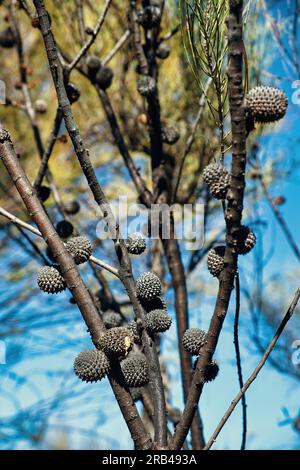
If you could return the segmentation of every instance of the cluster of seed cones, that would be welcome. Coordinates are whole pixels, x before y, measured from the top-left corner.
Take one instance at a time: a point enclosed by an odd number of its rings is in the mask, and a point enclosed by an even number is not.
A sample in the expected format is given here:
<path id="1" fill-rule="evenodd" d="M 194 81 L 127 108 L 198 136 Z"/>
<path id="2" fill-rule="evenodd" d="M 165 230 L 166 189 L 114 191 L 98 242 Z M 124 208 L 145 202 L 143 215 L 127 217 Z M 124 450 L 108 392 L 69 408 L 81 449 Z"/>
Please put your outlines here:
<path id="1" fill-rule="evenodd" d="M 66 284 L 58 265 L 54 265 L 52 266 L 45 266 L 41 268 L 38 274 L 37 281 L 38 287 L 44 292 L 52 294 L 56 294 L 65 290 L 66 288 Z M 76 264 L 81 264 L 89 260 L 92 253 L 92 246 L 89 240 L 84 236 L 79 236 L 70 239 L 65 245 L 67 250 L 73 258 Z"/>
<path id="2" fill-rule="evenodd" d="M 199 356 L 203 347 L 207 344 L 207 336 L 206 332 L 198 328 L 191 328 L 186 330 L 184 334 L 182 339 L 182 343 L 186 351 L 190 353 L 191 355 L 195 356 Z M 208 364 L 204 373 L 204 378 L 205 382 L 213 381 L 217 377 L 219 370 L 218 364 L 214 360 Z M 198 357 L 197 358 L 194 364 L 194 369 L 197 367 Z"/>
<path id="3" fill-rule="evenodd" d="M 225 245 L 221 245 L 213 248 L 208 252 L 207 261 L 207 266 L 210 273 L 215 277 L 219 277 L 224 268 L 224 261 L 225 249 L 226 249 Z M 237 244 L 236 248 L 237 254 L 242 255 L 246 255 L 255 247 L 256 243 L 256 237 L 253 231 L 248 227 L 242 225 L 239 230 L 237 237 Z"/>

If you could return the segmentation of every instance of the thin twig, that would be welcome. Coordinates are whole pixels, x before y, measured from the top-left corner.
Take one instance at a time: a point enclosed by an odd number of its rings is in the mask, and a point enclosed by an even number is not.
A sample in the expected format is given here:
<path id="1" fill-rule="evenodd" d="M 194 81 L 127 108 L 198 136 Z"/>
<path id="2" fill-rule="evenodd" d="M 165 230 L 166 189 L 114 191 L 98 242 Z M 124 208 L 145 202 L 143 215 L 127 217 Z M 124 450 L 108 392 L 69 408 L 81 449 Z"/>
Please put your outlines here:
<path id="1" fill-rule="evenodd" d="M 48 167 L 48 163 L 54 147 L 61 126 L 62 120 L 62 114 L 60 109 L 58 107 L 54 121 L 53 126 L 50 136 L 48 140 L 47 146 L 44 152 L 41 160 L 40 167 L 34 182 L 34 187 L 39 188 L 42 184 L 43 180 L 47 172 L 49 177 Z"/>
<path id="2" fill-rule="evenodd" d="M 300 288 L 296 292 L 292 302 L 284 317 L 279 326 L 273 338 L 262 357 L 260 361 L 254 370 L 245 383 L 245 384 L 233 400 L 210 438 L 205 446 L 204 450 L 209 450 L 216 440 L 217 437 L 222 429 L 226 423 L 240 400 L 244 395 L 247 390 L 257 377 L 259 373 L 265 364 L 269 356 L 274 348 L 286 325 L 291 318 L 299 300 L 300 296 Z"/>
<path id="3" fill-rule="evenodd" d="M 107 13 L 112 2 L 112 0 L 106 0 L 102 13 L 101 13 L 96 25 L 90 38 L 84 45 L 74 59 L 67 67 L 69 73 L 75 68 L 79 61 L 83 58 L 95 41 L 100 31 L 105 19 Z"/>
<path id="4" fill-rule="evenodd" d="M 128 28 L 118 41 L 110 52 L 103 58 L 102 62 L 102 66 L 106 66 L 112 59 L 116 54 L 123 46 L 128 40 L 131 34 L 131 32 Z"/>
<path id="5" fill-rule="evenodd" d="M 239 273 L 237 272 L 235 280 L 236 294 L 236 305 L 234 323 L 234 343 L 236 355 L 236 359 L 238 375 L 239 385 L 240 389 L 242 389 L 244 384 L 243 381 L 243 376 L 242 371 L 240 350 L 239 341 L 239 327 L 240 305 L 240 286 Z M 242 398 L 242 424 L 243 422 L 242 431 L 242 437 L 241 450 L 245 450 L 246 445 L 247 429 L 247 409 L 245 393 Z"/>
<path id="6" fill-rule="evenodd" d="M 23 221 L 7 211 L 1 207 L 0 208 L 0 214 L 8 219 L 13 223 L 20 227 L 24 228 L 39 237 L 42 237 L 42 233 L 37 229 L 31 225 Z M 118 269 L 99 259 L 91 255 L 90 260 L 91 262 L 97 265 L 118 277 L 119 277 Z"/>
<path id="7" fill-rule="evenodd" d="M 195 139 L 196 132 L 204 111 L 205 107 L 207 94 L 212 82 L 212 78 L 209 77 L 206 84 L 202 95 L 199 101 L 199 107 L 197 115 L 192 127 L 191 133 L 188 138 L 185 144 L 183 155 L 181 160 L 177 178 L 173 194 L 173 201 L 176 201 L 176 198 L 180 183 L 182 176 L 184 165 L 187 157 L 192 147 L 193 143 Z"/>
<path id="8" fill-rule="evenodd" d="M 292 250 L 299 261 L 300 261 L 300 251 L 287 224 L 281 214 L 269 193 L 268 189 L 263 179 L 264 178 L 260 178 L 261 184 L 266 197 L 270 206 L 273 211 L 275 216 L 281 227 Z"/>

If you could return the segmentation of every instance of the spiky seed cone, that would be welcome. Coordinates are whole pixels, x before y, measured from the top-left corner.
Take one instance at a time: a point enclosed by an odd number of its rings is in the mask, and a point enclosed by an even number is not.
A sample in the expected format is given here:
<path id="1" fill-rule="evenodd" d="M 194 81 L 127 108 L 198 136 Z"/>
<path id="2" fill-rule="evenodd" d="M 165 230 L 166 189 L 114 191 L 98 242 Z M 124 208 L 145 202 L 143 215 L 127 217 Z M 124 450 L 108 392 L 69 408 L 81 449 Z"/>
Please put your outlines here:
<path id="1" fill-rule="evenodd" d="M 79 89 L 72 83 L 68 83 L 66 87 L 66 90 L 68 98 L 71 104 L 72 104 L 78 101 L 80 97 L 81 94 Z"/>
<path id="2" fill-rule="evenodd" d="M 150 312 L 150 311 L 158 309 L 161 310 L 167 310 L 167 305 L 165 301 L 162 297 L 156 297 L 148 301 L 143 301 L 143 306 L 146 312 Z"/>
<path id="3" fill-rule="evenodd" d="M 141 301 L 145 300 L 148 301 L 160 296 L 162 287 L 160 279 L 152 272 L 144 272 L 138 279 L 136 285 L 137 291 L 137 295 Z"/>
<path id="4" fill-rule="evenodd" d="M 106 376 L 110 369 L 110 365 L 109 361 L 104 352 L 96 349 L 92 350 L 87 350 L 80 353 L 76 358 L 74 362 L 74 370 L 76 374 L 82 381 L 89 382 L 94 382 L 99 381 Z"/>
<path id="5" fill-rule="evenodd" d="M 169 56 L 170 52 L 170 48 L 166 45 L 163 43 L 161 43 L 158 47 L 156 51 L 156 56 L 160 59 L 164 60 L 165 59 Z"/>
<path id="6" fill-rule="evenodd" d="M 218 277 L 224 267 L 224 262 L 225 246 L 218 246 L 214 248 L 213 248 L 208 252 L 207 261 L 207 266 L 209 271 L 214 277 Z"/>
<path id="7" fill-rule="evenodd" d="M 145 327 L 149 333 L 156 333 L 163 332 L 167 331 L 170 327 L 172 323 L 172 319 L 170 315 L 164 310 L 154 310 L 148 313 L 147 313 L 145 317 L 144 322 Z"/>
<path id="8" fill-rule="evenodd" d="M 122 322 L 122 318 L 120 314 L 111 310 L 108 310 L 103 313 L 103 321 L 107 329 L 120 326 Z"/>
<path id="9" fill-rule="evenodd" d="M 147 361 L 145 357 L 142 353 L 135 352 L 131 352 L 125 359 L 121 361 L 120 365 L 127 385 L 130 387 L 141 387 L 145 385 L 149 382 L 149 372 L 148 365 Z"/>
<path id="10" fill-rule="evenodd" d="M 210 164 L 204 169 L 203 174 L 203 180 L 208 186 L 213 197 L 217 199 L 225 199 L 230 183 L 230 175 L 227 169 L 223 165 L 217 164 Z"/>
<path id="11" fill-rule="evenodd" d="M 143 76 L 138 80 L 137 87 L 138 91 L 142 96 L 146 97 L 151 95 L 155 92 L 156 86 L 156 82 L 154 78 L 150 76 Z"/>
<path id="12" fill-rule="evenodd" d="M 215 380 L 219 372 L 219 366 L 216 361 L 212 361 L 207 367 L 205 371 L 204 376 L 205 382 L 209 382 Z"/>
<path id="13" fill-rule="evenodd" d="M 137 344 L 141 344 L 141 334 L 140 336 L 138 325 L 136 321 L 134 320 L 128 324 L 128 328 L 131 332 L 133 335 L 134 339 L 134 343 Z"/>
<path id="14" fill-rule="evenodd" d="M 3 31 L 0 32 L 0 46 L 4 48 L 11 48 L 15 46 L 16 42 L 15 34 L 14 33 L 12 29 L 12 28 L 9 27 Z"/>
<path id="15" fill-rule="evenodd" d="M 146 243 L 144 238 L 142 234 L 140 233 L 134 233 L 127 239 L 126 244 L 127 249 L 130 254 L 139 255 L 140 255 L 145 251 L 146 247 Z"/>
<path id="16" fill-rule="evenodd" d="M 162 141 L 167 144 L 172 145 L 176 143 L 179 139 L 180 137 L 180 133 L 173 127 L 168 127 L 164 126 L 162 129 L 161 135 L 162 137 Z"/>
<path id="17" fill-rule="evenodd" d="M 210 186 L 221 178 L 224 172 L 224 166 L 220 164 L 216 163 L 212 163 L 205 167 L 202 174 L 203 180 L 208 186 Z"/>
<path id="18" fill-rule="evenodd" d="M 278 88 L 267 86 L 257 86 L 251 90 L 246 97 L 246 105 L 249 112 L 256 122 L 265 123 L 269 123 L 277 121 L 284 117 L 288 106 L 288 99 L 284 92 Z"/>
<path id="19" fill-rule="evenodd" d="M 99 71 L 97 72 L 96 77 L 96 82 L 101 89 L 104 90 L 108 89 L 111 85 L 113 80 L 114 75 L 112 69 L 108 67 L 101 67 Z"/>
<path id="20" fill-rule="evenodd" d="M 68 221 L 67 220 L 63 220 L 59 222 L 58 222 L 56 226 L 56 230 L 58 234 L 61 238 L 67 238 L 72 235 L 74 228 L 72 224 Z"/>
<path id="21" fill-rule="evenodd" d="M 37 283 L 40 289 L 45 292 L 52 294 L 55 294 L 63 291 L 66 289 L 66 285 L 64 279 L 57 268 L 53 266 L 43 266 L 39 271 L 37 279 Z"/>
<path id="22" fill-rule="evenodd" d="M 206 341 L 206 333 L 202 330 L 198 328 L 191 328 L 187 330 L 186 330 L 183 336 L 182 343 L 186 351 L 193 355 L 199 355 L 199 352 L 201 348 L 205 345 Z"/>
<path id="23" fill-rule="evenodd" d="M 92 246 L 89 240 L 84 236 L 79 236 L 71 239 L 66 243 L 66 247 L 68 251 L 73 257 L 76 264 L 78 265 L 88 261 L 92 253 Z"/>
<path id="24" fill-rule="evenodd" d="M 134 343 L 134 338 L 132 332 L 126 327 L 115 327 L 108 330 L 104 333 L 100 339 L 99 343 L 99 347 L 103 350 L 105 354 L 109 355 L 122 356 L 126 356 L 132 348 Z"/>
<path id="25" fill-rule="evenodd" d="M 238 254 L 244 255 L 248 253 L 255 247 L 256 241 L 256 237 L 253 231 L 251 231 L 249 227 L 245 226 L 241 226 L 239 231 L 238 236 L 237 248 Z"/>
<path id="26" fill-rule="evenodd" d="M 230 175 L 228 174 L 224 174 L 220 179 L 218 182 L 214 183 L 210 186 L 210 191 L 212 196 L 217 199 L 220 200 L 224 200 L 226 197 L 229 188 L 230 182 Z"/>
<path id="27" fill-rule="evenodd" d="M 64 203 L 63 207 L 66 214 L 71 215 L 76 215 L 80 210 L 80 205 L 77 200 L 72 200 Z"/>

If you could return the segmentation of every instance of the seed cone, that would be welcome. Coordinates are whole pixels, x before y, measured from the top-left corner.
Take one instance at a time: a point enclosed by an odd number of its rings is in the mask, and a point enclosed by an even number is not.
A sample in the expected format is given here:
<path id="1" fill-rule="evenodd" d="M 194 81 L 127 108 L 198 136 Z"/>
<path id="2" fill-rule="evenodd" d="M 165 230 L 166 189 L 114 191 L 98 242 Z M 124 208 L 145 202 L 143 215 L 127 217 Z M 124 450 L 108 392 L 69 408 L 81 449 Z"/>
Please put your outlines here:
<path id="1" fill-rule="evenodd" d="M 267 86 L 257 86 L 251 90 L 246 97 L 246 105 L 249 112 L 256 122 L 265 123 L 269 123 L 277 121 L 284 117 L 288 106 L 288 99 L 284 92 L 278 88 Z"/>
<path id="2" fill-rule="evenodd" d="M 137 87 L 138 91 L 141 95 L 145 97 L 149 96 L 154 93 L 154 92 L 156 88 L 156 83 L 155 79 L 150 76 L 143 76 L 138 80 Z"/>
<path id="3" fill-rule="evenodd" d="M 16 42 L 16 38 L 13 30 L 11 30 L 13 29 L 9 27 L 3 31 L 0 32 L 0 46 L 4 48 L 11 48 L 15 46 Z"/>
<path id="4" fill-rule="evenodd" d="M 111 310 L 108 310 L 103 313 L 103 321 L 107 329 L 120 326 L 122 322 L 122 318 L 120 314 Z"/>
<path id="5" fill-rule="evenodd" d="M 167 305 L 165 301 L 162 297 L 156 297 L 148 301 L 143 300 L 143 306 L 146 312 L 149 312 L 155 310 L 167 310 Z"/>
<path id="6" fill-rule="evenodd" d="M 43 266 L 39 271 L 37 279 L 37 283 L 40 289 L 46 293 L 55 294 L 63 291 L 66 289 L 66 285 L 64 279 L 57 268 L 53 266 Z"/>
<path id="7" fill-rule="evenodd" d="M 146 243 L 144 238 L 142 234 L 140 233 L 134 233 L 127 239 L 126 244 L 127 249 L 130 254 L 139 255 L 140 255 L 145 251 L 146 247 Z"/>
<path id="8" fill-rule="evenodd" d="M 89 240 L 84 236 L 79 236 L 71 239 L 66 243 L 66 247 L 68 251 L 73 257 L 76 264 L 78 265 L 88 261 L 92 253 L 92 246 Z"/>
<path id="9" fill-rule="evenodd" d="M 89 56 L 86 62 L 86 63 L 88 70 L 88 74 L 91 80 L 92 79 L 94 81 L 96 77 L 97 73 L 100 69 L 101 67 L 101 63 L 98 57 L 94 55 L 90 55 L 92 56 Z"/>
<path id="10" fill-rule="evenodd" d="M 42 202 L 44 202 L 50 197 L 51 191 L 50 187 L 43 185 L 36 187 L 37 194 L 39 198 Z"/>
<path id="11" fill-rule="evenodd" d="M 134 339 L 134 343 L 137 344 L 141 344 L 141 334 L 140 336 L 138 325 L 136 321 L 134 320 L 128 324 L 128 328 L 131 332 L 133 335 Z"/>
<path id="12" fill-rule="evenodd" d="M 212 361 L 207 367 L 204 375 L 205 381 L 205 382 L 209 382 L 215 380 L 219 372 L 219 366 L 216 361 Z"/>
<path id="13" fill-rule="evenodd" d="M 130 387 L 140 387 L 146 385 L 149 381 L 149 373 L 147 361 L 145 357 L 142 353 L 135 352 L 131 352 L 125 359 L 121 361 L 120 365 L 127 385 Z"/>
<path id="14" fill-rule="evenodd" d="M 173 127 L 163 127 L 161 132 L 162 140 L 165 143 L 171 145 L 175 144 L 179 139 L 180 137 L 180 133 Z"/>
<path id="15" fill-rule="evenodd" d="M 72 83 L 68 83 L 66 87 L 66 90 L 68 98 L 71 104 L 72 104 L 78 101 L 80 97 L 81 94 L 79 89 Z"/>
<path id="16" fill-rule="evenodd" d="M 99 343 L 99 347 L 103 350 L 105 354 L 109 355 L 122 356 L 126 356 L 132 348 L 134 343 L 134 338 L 132 332 L 126 327 L 113 327 L 105 332 L 100 339 Z"/>
<path id="17" fill-rule="evenodd" d="M 253 231 L 251 231 L 249 227 L 241 225 L 240 230 L 239 229 L 237 248 L 238 254 L 244 255 L 248 253 L 255 247 L 256 243 L 256 237 Z"/>
<path id="18" fill-rule="evenodd" d="M 150 29 L 155 27 L 158 26 L 160 19 L 161 11 L 159 7 L 155 5 L 150 5 L 145 7 L 142 11 L 138 13 L 138 20 L 141 25 L 146 29 Z"/>
<path id="19" fill-rule="evenodd" d="M 163 43 L 161 43 L 158 47 L 156 51 L 156 56 L 160 59 L 164 60 L 165 59 L 169 56 L 170 52 L 170 48 L 166 45 Z"/>
<path id="20" fill-rule="evenodd" d="M 96 77 L 96 82 L 101 89 L 104 90 L 108 89 L 111 85 L 113 80 L 114 75 L 112 69 L 108 67 L 101 67 L 99 71 L 97 72 Z"/>
<path id="21" fill-rule="evenodd" d="M 225 246 L 218 246 L 214 248 L 213 248 L 208 252 L 207 261 L 207 266 L 209 271 L 214 277 L 218 277 L 224 267 L 224 262 Z"/>
<path id="22" fill-rule="evenodd" d="M 211 185 L 220 179 L 223 174 L 224 170 L 224 166 L 220 164 L 216 163 L 212 163 L 205 167 L 203 171 L 202 178 L 203 176 L 203 181 L 209 186 Z"/>
<path id="23" fill-rule="evenodd" d="M 63 207 L 65 211 L 68 215 L 76 215 L 80 210 L 80 205 L 77 200 L 72 200 L 64 203 Z"/>
<path id="24" fill-rule="evenodd" d="M 94 382 L 99 381 L 106 376 L 110 369 L 109 361 L 105 354 L 101 351 L 96 349 L 92 350 L 87 350 L 80 353 L 76 358 L 74 362 L 74 370 L 76 374 L 82 381 L 89 382 Z"/>
<path id="25" fill-rule="evenodd" d="M 217 199 L 225 199 L 230 185 L 230 175 L 227 169 L 223 165 L 217 164 L 210 164 L 204 169 L 203 174 L 203 180 L 208 186 L 213 197 Z"/>
<path id="26" fill-rule="evenodd" d="M 215 380 L 219 372 L 219 367 L 216 361 L 213 361 L 209 364 L 208 364 L 204 373 L 204 378 L 205 382 L 209 382 Z M 197 358 L 193 366 L 194 371 L 195 370 L 197 366 L 199 358 Z"/>
<path id="27" fill-rule="evenodd" d="M 148 301 L 160 296 L 162 287 L 160 280 L 154 273 L 150 272 L 144 272 L 138 279 L 136 285 L 137 291 L 137 295 L 142 301 L 144 300 Z"/>
<path id="28" fill-rule="evenodd" d="M 172 323 L 172 319 L 170 315 L 164 310 L 158 310 L 158 309 L 150 312 L 146 314 L 144 321 L 145 328 L 146 328 L 149 333 L 158 333 L 167 331 L 170 327 Z"/>
<path id="29" fill-rule="evenodd" d="M 74 228 L 72 224 L 68 221 L 67 220 L 63 220 L 59 222 L 58 222 L 56 226 L 56 228 L 58 235 L 62 238 L 67 238 L 73 234 Z"/>
<path id="30" fill-rule="evenodd" d="M 183 336 L 182 343 L 186 351 L 193 355 L 198 355 L 201 348 L 205 345 L 206 341 L 206 333 L 202 330 L 198 328 L 191 328 L 187 330 L 186 330 Z"/>

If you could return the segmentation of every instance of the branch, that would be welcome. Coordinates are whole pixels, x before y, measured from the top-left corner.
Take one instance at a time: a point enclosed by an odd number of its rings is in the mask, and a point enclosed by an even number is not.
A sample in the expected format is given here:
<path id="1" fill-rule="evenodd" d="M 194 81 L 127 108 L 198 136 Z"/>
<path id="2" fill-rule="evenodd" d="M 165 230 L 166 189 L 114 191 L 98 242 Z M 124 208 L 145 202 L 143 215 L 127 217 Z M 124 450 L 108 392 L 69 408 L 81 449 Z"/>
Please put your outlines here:
<path id="1" fill-rule="evenodd" d="M 93 343 L 97 348 L 101 334 L 105 328 L 91 297 L 84 283 L 81 278 L 77 267 L 73 260 L 53 226 L 21 166 L 13 147 L 9 134 L 0 123 L 0 156 L 7 171 L 22 198 L 28 212 L 39 229 L 42 235 L 55 257 L 62 271 L 62 274 L 81 312 L 91 336 Z M 120 386 L 111 374 L 109 379 L 132 437 L 137 448 L 146 449 L 151 447 L 151 441 L 146 431 L 128 390 Z"/>
<path id="2" fill-rule="evenodd" d="M 204 449 L 205 450 L 209 450 L 215 441 L 217 437 L 231 415 L 239 401 L 244 395 L 247 390 L 257 377 L 261 369 L 262 369 L 275 346 L 287 323 L 291 319 L 300 297 L 300 289 L 298 289 L 295 294 L 294 298 L 291 304 L 279 326 L 273 338 L 257 366 L 247 380 L 244 385 L 236 396 L 232 401 L 226 412 L 222 418 L 216 429 L 213 433 Z"/>
<path id="3" fill-rule="evenodd" d="M 84 45 L 79 52 L 72 62 L 67 66 L 67 69 L 69 73 L 75 68 L 79 61 L 83 58 L 90 48 L 95 41 L 100 31 L 105 19 L 107 13 L 112 2 L 112 0 L 106 0 L 103 10 L 98 20 L 95 28 L 90 38 Z"/>
<path id="4" fill-rule="evenodd" d="M 119 232 L 119 227 L 115 220 L 111 207 L 108 202 L 102 188 L 97 179 L 96 174 L 90 159 L 88 150 L 85 147 L 80 133 L 74 118 L 69 100 L 64 85 L 64 71 L 58 56 L 57 46 L 52 33 L 49 19 L 49 15 L 44 5 L 44 0 L 34 0 L 34 4 L 38 14 L 42 34 L 53 80 L 58 98 L 58 103 L 61 108 L 65 124 L 73 145 L 75 153 L 91 190 L 95 200 L 102 212 L 103 218 L 107 225 L 110 236 L 114 243 L 116 254 L 120 264 L 119 275 L 122 282 L 132 303 L 136 316 L 143 321 L 144 317 L 144 311 L 136 296 L 135 284 L 132 273 L 131 263 L 125 243 Z M 150 383 L 155 404 L 155 438 L 158 448 L 162 448 L 166 447 L 167 431 L 166 409 L 163 386 L 157 353 L 155 344 L 144 329 L 142 337 L 145 353 L 149 364 L 150 378 Z"/>
<path id="5" fill-rule="evenodd" d="M 226 232 L 226 247 L 224 259 L 224 267 L 219 279 L 219 288 L 216 303 L 207 336 L 207 343 L 201 350 L 183 415 L 178 425 L 170 449 L 180 449 L 189 431 L 205 382 L 205 373 L 207 366 L 211 363 L 212 357 L 215 351 L 228 308 L 237 268 L 237 255 L 236 251 L 237 237 L 241 222 L 245 183 L 246 153 L 246 136 L 245 113 L 243 102 L 244 95 L 243 84 L 243 51 L 244 51 L 242 18 L 243 0 L 230 0 L 230 11 L 227 23 L 228 29 L 228 46 L 229 56 L 228 79 L 228 89 L 233 143 L 232 150 L 231 182 L 227 197 L 228 201 L 227 208 L 225 212 Z"/>
<path id="6" fill-rule="evenodd" d="M 52 131 L 48 140 L 47 146 L 43 153 L 39 170 L 35 179 L 34 183 L 34 187 L 39 188 L 42 184 L 43 180 L 45 176 L 48 172 L 48 162 L 53 150 L 60 128 L 62 121 L 62 114 L 60 109 L 58 107 L 56 114 L 54 122 Z"/>
<path id="7" fill-rule="evenodd" d="M 115 114 L 111 104 L 111 102 L 106 92 L 100 88 L 97 84 L 94 84 L 103 107 L 105 114 L 110 125 L 112 134 L 116 145 L 117 146 L 127 168 L 133 182 L 135 186 L 137 192 L 142 202 L 149 208 L 153 200 L 153 196 L 146 186 L 146 185 L 134 163 L 124 139 Z"/>

